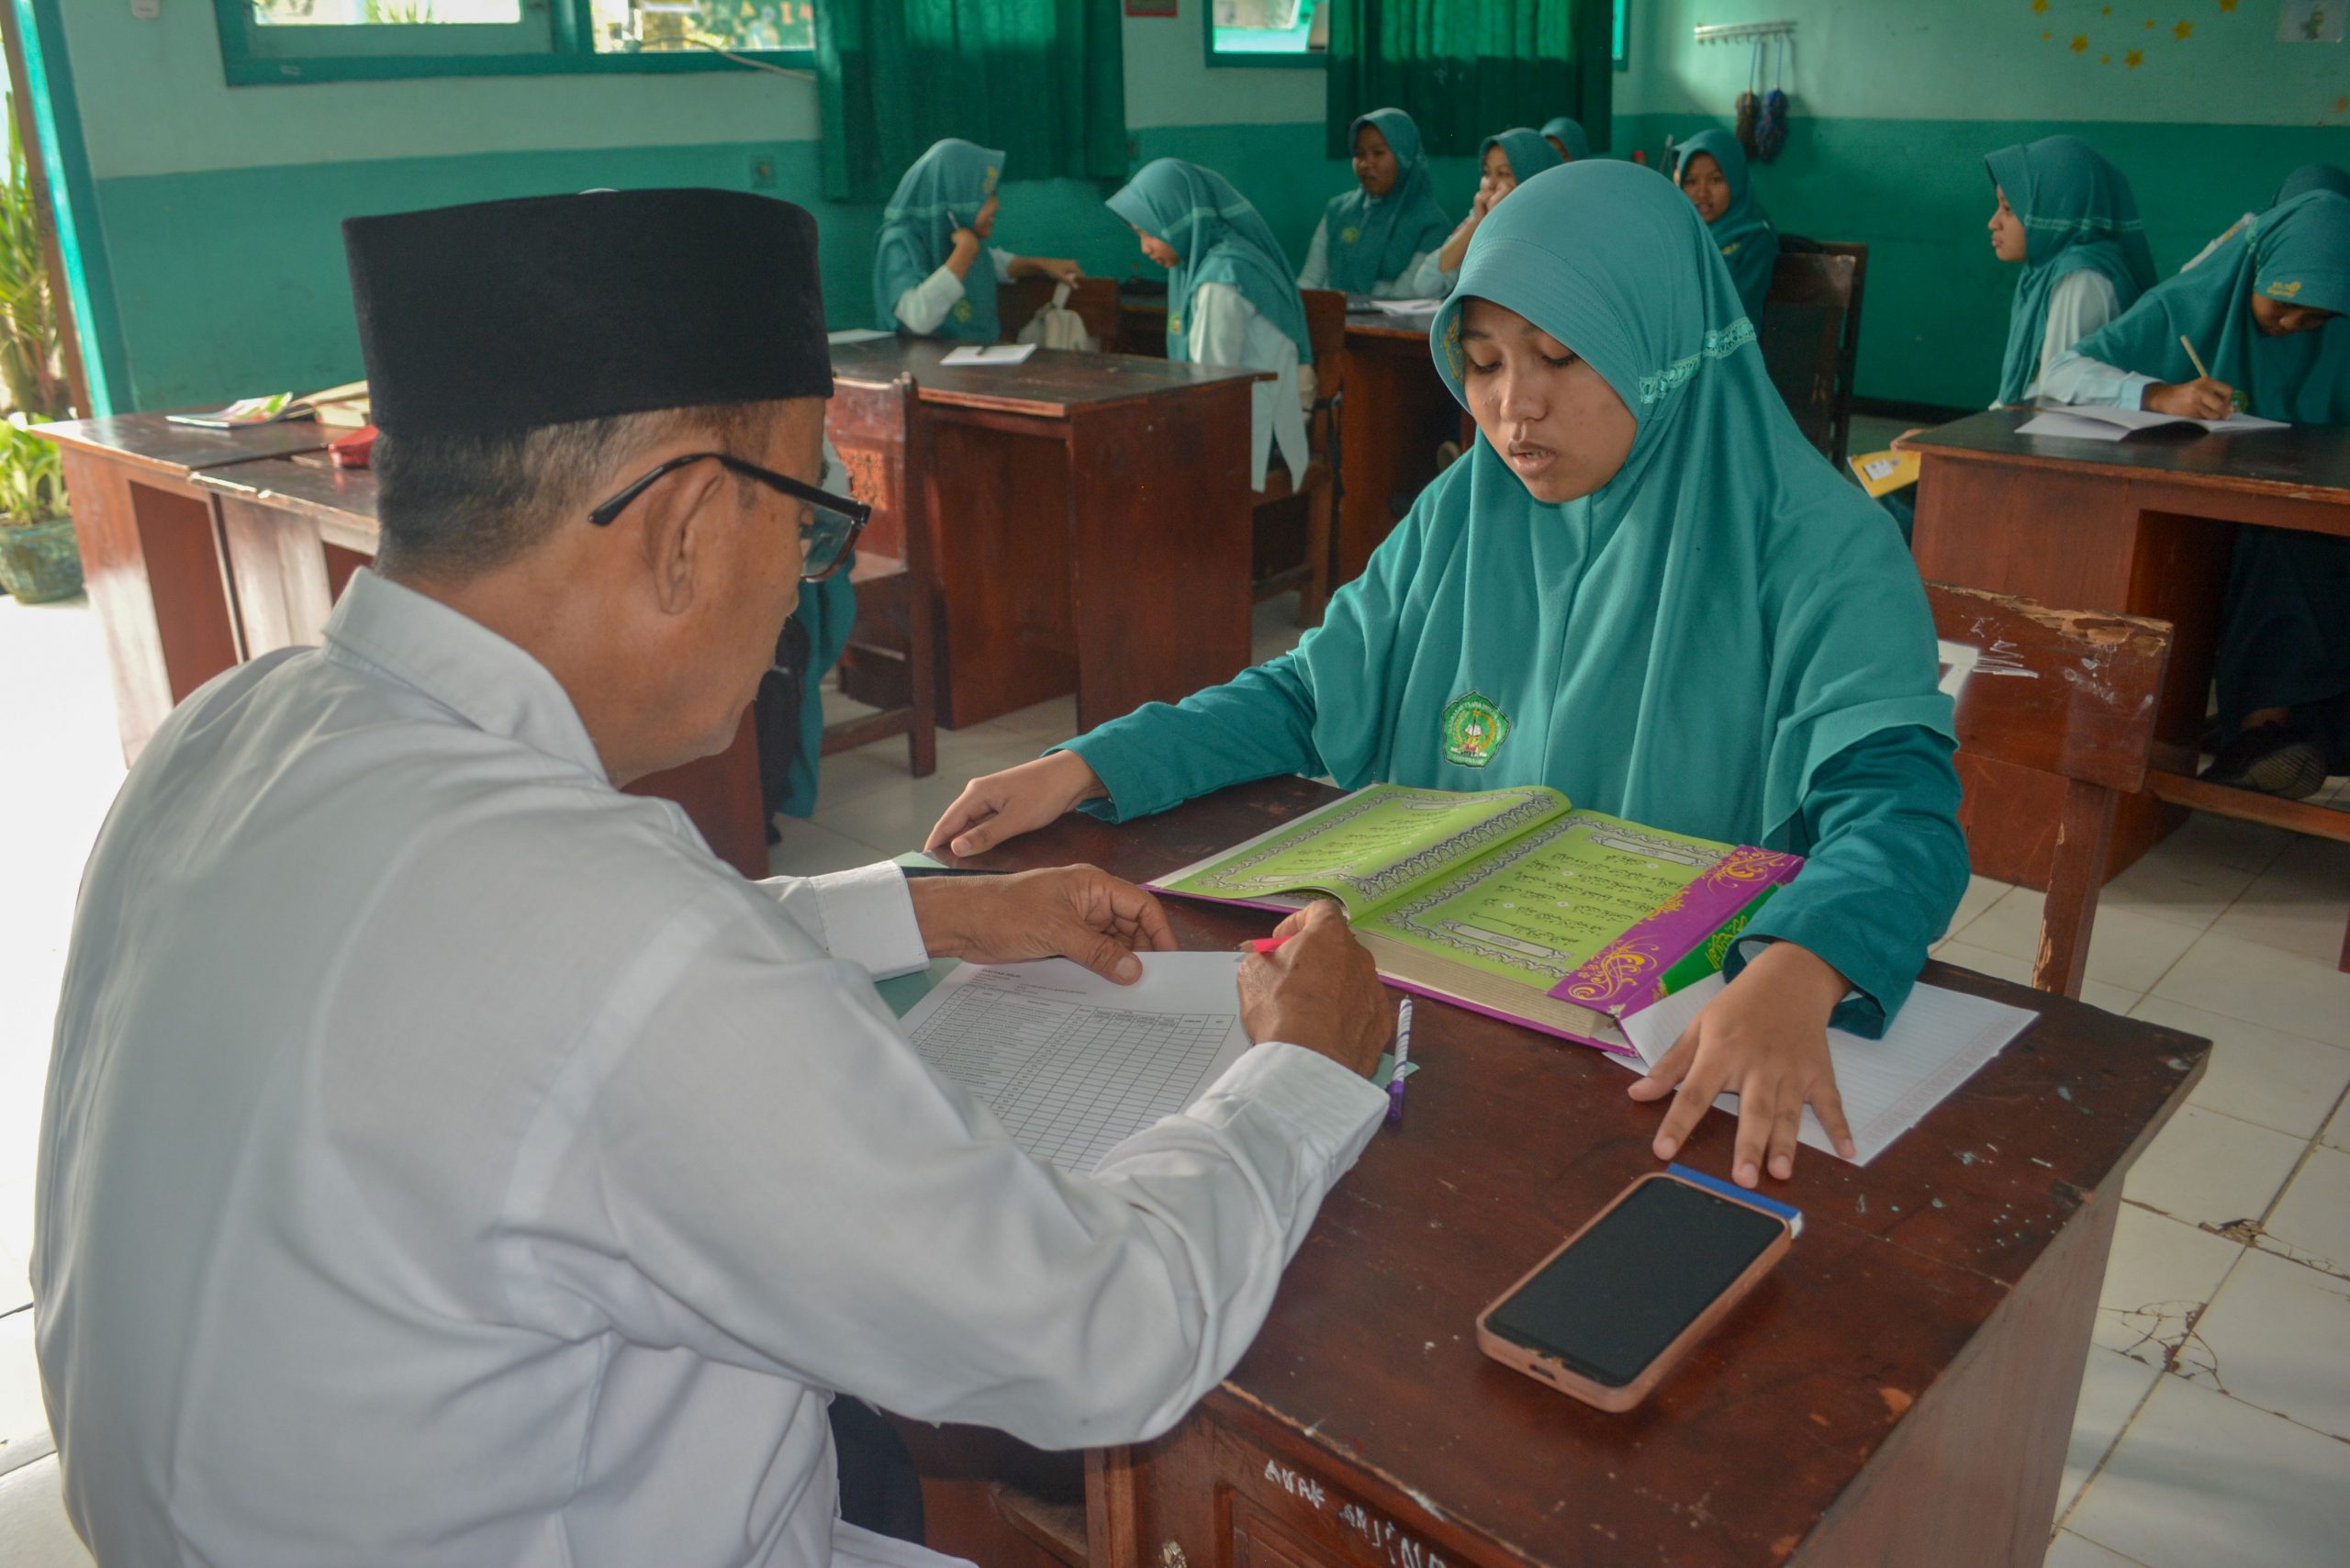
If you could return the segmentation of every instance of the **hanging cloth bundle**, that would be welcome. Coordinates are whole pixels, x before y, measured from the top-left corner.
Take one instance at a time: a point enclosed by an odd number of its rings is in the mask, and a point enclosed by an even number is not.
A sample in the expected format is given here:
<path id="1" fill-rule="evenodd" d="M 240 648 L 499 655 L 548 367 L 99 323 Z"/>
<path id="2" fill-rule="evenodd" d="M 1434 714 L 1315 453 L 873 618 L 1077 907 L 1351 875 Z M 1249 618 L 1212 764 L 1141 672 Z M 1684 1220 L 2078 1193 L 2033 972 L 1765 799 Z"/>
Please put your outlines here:
<path id="1" fill-rule="evenodd" d="M 1762 100 L 1755 124 L 1752 143 L 1752 155 L 1762 162 L 1771 162 L 1785 148 L 1788 133 L 1788 99 L 1784 88 L 1785 52 L 1790 41 L 1783 37 L 1774 40 L 1778 48 L 1774 60 L 1773 85 Z"/>
<path id="2" fill-rule="evenodd" d="M 1758 92 L 1761 72 L 1762 42 L 1757 38 L 1750 63 L 1750 80 L 1747 89 L 1739 95 L 1735 107 L 1735 136 L 1751 159 L 1756 155 L 1756 129 L 1761 108 L 1761 101 Z"/>

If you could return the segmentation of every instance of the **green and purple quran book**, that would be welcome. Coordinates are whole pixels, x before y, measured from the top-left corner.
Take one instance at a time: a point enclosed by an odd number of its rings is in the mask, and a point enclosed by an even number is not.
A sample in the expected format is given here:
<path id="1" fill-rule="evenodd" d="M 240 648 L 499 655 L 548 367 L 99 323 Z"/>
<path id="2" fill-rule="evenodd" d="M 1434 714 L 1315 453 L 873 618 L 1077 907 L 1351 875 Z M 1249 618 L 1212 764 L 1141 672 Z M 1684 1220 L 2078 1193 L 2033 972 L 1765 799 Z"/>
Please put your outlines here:
<path id="1" fill-rule="evenodd" d="M 1163 893 L 1287 911 L 1320 897 L 1338 901 L 1389 984 L 1614 1052 L 1629 1053 L 1622 1019 L 1723 967 L 1731 945 L 1766 899 L 1802 868 L 1800 857 L 1673 834 L 1573 806 L 1559 792 L 1538 785 L 1472 793 L 1372 785 L 1150 884 Z"/>

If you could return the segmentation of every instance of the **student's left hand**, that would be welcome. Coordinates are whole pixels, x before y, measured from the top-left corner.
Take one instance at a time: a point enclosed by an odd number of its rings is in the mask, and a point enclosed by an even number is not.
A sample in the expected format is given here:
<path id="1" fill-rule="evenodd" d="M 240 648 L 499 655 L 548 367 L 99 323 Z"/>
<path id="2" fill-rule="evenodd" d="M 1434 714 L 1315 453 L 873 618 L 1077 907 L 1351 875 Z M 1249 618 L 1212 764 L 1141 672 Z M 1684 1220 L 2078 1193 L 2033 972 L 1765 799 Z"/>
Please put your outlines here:
<path id="1" fill-rule="evenodd" d="M 1058 258 L 1033 258 L 1034 264 L 1036 269 L 1061 283 L 1075 286 L 1085 277 L 1081 268 L 1074 260 Z"/>
<path id="2" fill-rule="evenodd" d="M 1118 983 L 1133 983 L 1143 972 L 1135 953 L 1175 950 L 1176 941 L 1162 909 L 1147 891 L 1091 866 L 1076 866 L 992 877 L 914 879 L 907 883 L 926 949 L 934 958 L 955 958 L 984 965 L 1064 956 Z"/>
<path id="3" fill-rule="evenodd" d="M 1718 1094 L 1728 1090 L 1740 1096 L 1732 1176 L 1741 1186 L 1755 1187 L 1766 1158 L 1771 1174 L 1781 1181 L 1791 1177 L 1804 1105 L 1812 1104 L 1840 1153 L 1850 1159 L 1855 1151 L 1837 1089 L 1826 1037 L 1827 1022 L 1850 986 L 1843 976 L 1807 949 L 1779 940 L 1756 956 L 1727 988 L 1700 1012 L 1673 1047 L 1628 1092 L 1643 1103 L 1674 1095 L 1653 1146 L 1658 1159 L 1671 1159 Z"/>

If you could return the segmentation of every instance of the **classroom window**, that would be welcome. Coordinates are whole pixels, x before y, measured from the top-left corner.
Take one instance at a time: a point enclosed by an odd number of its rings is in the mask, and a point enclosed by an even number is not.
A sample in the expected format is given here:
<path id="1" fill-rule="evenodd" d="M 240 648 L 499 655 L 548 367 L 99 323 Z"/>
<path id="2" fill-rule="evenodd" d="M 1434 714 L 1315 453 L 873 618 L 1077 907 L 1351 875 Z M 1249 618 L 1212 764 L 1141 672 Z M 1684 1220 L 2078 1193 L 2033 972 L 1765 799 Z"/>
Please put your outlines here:
<path id="1" fill-rule="evenodd" d="M 411 76 L 740 69 L 744 62 L 799 69 L 812 67 L 815 0 L 216 0 L 227 80 L 234 84 Z"/>
<path id="2" fill-rule="evenodd" d="M 1205 7 L 1208 62 L 1212 65 L 1264 66 L 1284 64 L 1319 65 L 1326 56 L 1329 19 L 1327 8 L 1315 0 L 1209 0 Z"/>
<path id="3" fill-rule="evenodd" d="M 1612 32 L 1612 64 L 1616 71 L 1621 72 L 1628 70 L 1628 14 L 1631 0 L 1614 0 Z"/>

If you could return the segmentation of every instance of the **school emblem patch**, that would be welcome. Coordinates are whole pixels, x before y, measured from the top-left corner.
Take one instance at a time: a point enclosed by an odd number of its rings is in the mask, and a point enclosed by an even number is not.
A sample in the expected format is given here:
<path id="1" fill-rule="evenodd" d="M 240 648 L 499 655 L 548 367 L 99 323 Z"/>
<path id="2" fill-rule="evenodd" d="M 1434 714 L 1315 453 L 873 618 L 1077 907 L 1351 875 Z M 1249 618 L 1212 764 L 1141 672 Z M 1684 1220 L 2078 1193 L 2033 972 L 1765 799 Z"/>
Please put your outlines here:
<path id="1" fill-rule="evenodd" d="M 954 306 L 951 313 L 957 321 L 967 322 L 973 319 L 974 311 L 971 303 L 967 299 L 958 302 Z"/>
<path id="2" fill-rule="evenodd" d="M 1349 245 L 1357 242 L 1360 237 L 1360 229 L 1350 226 L 1342 230 L 1340 235 L 1341 242 Z"/>
<path id="3" fill-rule="evenodd" d="M 2266 287 L 2265 292 L 2271 297 L 2288 300 L 2295 298 L 2302 288 L 2303 279 L 2272 281 Z"/>
<path id="4" fill-rule="evenodd" d="M 1490 699 L 1473 689 L 1455 699 L 1444 709 L 1440 722 L 1445 760 L 1460 766 L 1483 768 L 1492 758 L 1509 733 L 1511 722 Z"/>
<path id="5" fill-rule="evenodd" d="M 1167 320 L 1166 331 L 1170 335 L 1181 334 L 1185 330 L 1181 315 L 1170 314 Z"/>

